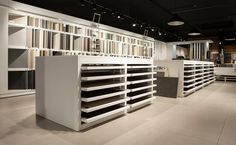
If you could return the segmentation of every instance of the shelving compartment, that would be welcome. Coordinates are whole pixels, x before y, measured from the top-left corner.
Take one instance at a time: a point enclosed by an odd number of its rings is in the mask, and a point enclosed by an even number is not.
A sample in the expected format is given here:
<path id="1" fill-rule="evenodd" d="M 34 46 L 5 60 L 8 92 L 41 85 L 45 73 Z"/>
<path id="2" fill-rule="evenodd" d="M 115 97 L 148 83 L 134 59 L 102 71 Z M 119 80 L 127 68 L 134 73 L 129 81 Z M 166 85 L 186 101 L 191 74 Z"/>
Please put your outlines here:
<path id="1" fill-rule="evenodd" d="M 8 89 L 11 90 L 21 90 L 26 89 L 24 90 L 31 89 L 35 89 L 35 81 L 34 77 L 35 75 L 35 71 L 9 71 L 8 74 Z"/>
<path id="2" fill-rule="evenodd" d="M 153 69 L 152 65 L 148 64 L 143 64 L 139 65 L 135 64 L 128 64 L 127 69 L 128 76 L 127 79 L 128 83 L 127 88 L 129 91 L 130 92 L 126 95 L 130 98 L 130 101 L 126 102 L 128 103 L 130 107 L 129 111 L 132 111 L 141 107 L 147 105 L 151 103 L 153 99 L 153 94 L 157 91 L 155 91 L 152 89 L 156 86 L 153 84 L 154 79 L 153 78 Z"/>
<path id="3" fill-rule="evenodd" d="M 126 107 L 127 109 L 126 103 L 128 99 L 126 96 L 125 77 L 126 79 L 125 69 L 124 65 L 108 65 L 102 64 L 104 65 L 89 64 L 91 65 L 81 65 L 82 70 L 81 75 L 81 111 L 82 109 L 81 118 L 81 124 L 84 125 L 108 118 L 114 115 L 121 113 L 125 113 Z M 110 67 L 114 67 L 114 69 L 109 69 Z"/>
<path id="4" fill-rule="evenodd" d="M 29 64 L 28 55 L 28 50 L 24 49 L 8 49 L 8 68 L 28 68 L 28 62 Z"/>
<path id="5" fill-rule="evenodd" d="M 19 47 L 26 47 L 26 28 L 21 26 L 9 25 L 8 30 L 8 43 L 9 47 L 13 47 L 12 46 L 16 48 Z"/>
<path id="6" fill-rule="evenodd" d="M 27 40 L 26 44 L 27 48 L 38 48 L 39 50 L 40 46 L 40 31 L 39 29 L 27 28 L 26 31 L 27 35 L 26 33 L 27 36 L 25 37 L 27 37 L 26 42 Z"/>
<path id="7" fill-rule="evenodd" d="M 82 50 L 83 46 L 83 37 L 77 36 L 73 36 L 73 49 L 71 50 L 78 51 L 83 51 L 83 48 Z"/>
<path id="8" fill-rule="evenodd" d="M 8 16 L 8 20 L 9 24 L 16 24 L 24 26 L 28 25 L 27 24 L 27 17 L 21 14 L 13 13 L 9 13 Z"/>

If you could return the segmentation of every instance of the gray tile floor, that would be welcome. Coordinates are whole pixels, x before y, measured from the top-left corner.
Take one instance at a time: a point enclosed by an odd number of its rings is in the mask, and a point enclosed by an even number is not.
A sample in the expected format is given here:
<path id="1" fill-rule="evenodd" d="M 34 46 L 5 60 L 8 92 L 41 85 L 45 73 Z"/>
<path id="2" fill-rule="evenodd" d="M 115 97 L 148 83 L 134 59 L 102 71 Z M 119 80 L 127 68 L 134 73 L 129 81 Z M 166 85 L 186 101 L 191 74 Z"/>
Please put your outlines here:
<path id="1" fill-rule="evenodd" d="M 0 100 L 0 145 L 236 145 L 236 83 L 231 83 L 217 82 L 185 98 L 174 99 L 168 98 L 158 97 L 153 105 L 151 105 L 127 115 L 116 119 L 83 132 L 75 132 L 71 130 L 40 117 L 36 117 L 34 106 L 35 96 L 25 96 Z"/>

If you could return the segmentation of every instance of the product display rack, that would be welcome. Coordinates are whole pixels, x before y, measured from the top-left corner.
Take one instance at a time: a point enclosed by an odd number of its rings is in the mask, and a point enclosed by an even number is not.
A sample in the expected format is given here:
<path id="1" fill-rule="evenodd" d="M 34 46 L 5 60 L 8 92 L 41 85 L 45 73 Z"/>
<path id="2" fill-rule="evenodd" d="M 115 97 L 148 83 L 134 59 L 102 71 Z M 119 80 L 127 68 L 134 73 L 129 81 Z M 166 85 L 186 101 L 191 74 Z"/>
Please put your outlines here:
<path id="1" fill-rule="evenodd" d="M 214 64 L 209 62 L 208 63 L 206 62 L 194 62 L 196 63 L 185 61 L 184 64 L 184 95 L 187 95 L 209 84 L 215 81 L 214 72 Z"/>
<path id="2" fill-rule="evenodd" d="M 127 86 L 128 92 L 127 97 L 131 100 L 127 102 L 131 107 L 128 111 L 131 111 L 142 105 L 144 105 L 148 103 L 153 99 L 153 95 L 155 92 L 153 89 L 156 85 L 153 84 L 154 79 L 153 76 L 154 72 L 153 71 L 153 65 L 151 64 L 128 64 L 127 67 Z"/>
<path id="3" fill-rule="evenodd" d="M 152 103 L 154 98 L 152 93 L 155 93 L 153 81 L 153 63 L 152 59 L 126 58 L 102 56 L 56 56 L 52 57 L 48 56 L 49 57 L 41 57 L 37 58 L 36 67 L 36 113 L 41 116 L 77 131 L 84 129 L 118 116 L 125 115 L 127 111 L 131 111 Z M 64 74 L 71 74 L 68 76 Z"/>
<path id="4" fill-rule="evenodd" d="M 194 92 L 215 81 L 214 70 L 214 64 L 213 62 L 201 61 L 179 60 L 171 60 L 167 61 L 159 61 L 155 63 L 158 67 L 162 67 L 167 69 L 165 76 L 174 77 L 180 78 L 178 80 L 178 97 L 183 97 L 188 95 Z"/>
<path id="5" fill-rule="evenodd" d="M 1 85 L 0 86 L 0 97 L 6 97 L 34 93 L 34 81 L 35 59 L 36 56 L 76 55 L 123 57 L 130 58 L 151 59 L 152 57 L 154 45 L 154 39 L 127 31 L 118 29 L 89 21 L 46 10 L 17 2 L 7 0 L 0 2 L 1 9 L 0 7 L 1 14 L 0 19 L 3 23 L 0 36 L 5 39 L 1 40 L 2 47 L 0 60 L 1 69 L 2 67 L 0 78 Z M 20 79 L 13 79 L 16 75 L 20 77 Z"/>

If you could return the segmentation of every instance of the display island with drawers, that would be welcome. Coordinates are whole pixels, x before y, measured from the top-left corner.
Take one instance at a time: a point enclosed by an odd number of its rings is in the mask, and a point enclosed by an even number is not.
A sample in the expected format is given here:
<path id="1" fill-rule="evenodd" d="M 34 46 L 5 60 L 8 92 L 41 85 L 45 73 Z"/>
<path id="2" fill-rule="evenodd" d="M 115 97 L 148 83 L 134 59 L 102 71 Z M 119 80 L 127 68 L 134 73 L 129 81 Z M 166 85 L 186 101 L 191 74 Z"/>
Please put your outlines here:
<path id="1" fill-rule="evenodd" d="M 168 73 L 164 76 L 170 77 L 174 77 L 178 78 L 178 86 L 177 97 L 183 97 L 188 95 L 194 92 L 215 81 L 214 67 L 214 63 L 213 62 L 203 61 L 180 60 L 167 60 L 165 61 L 158 61 L 154 63 L 157 67 L 161 67 L 166 69 L 166 73 Z"/>
<path id="2" fill-rule="evenodd" d="M 36 63 L 36 113 L 41 116 L 77 131 L 87 128 L 110 119 L 127 113 L 152 103 L 154 98 L 153 94 L 157 91 L 153 89 L 156 85 L 152 82 L 154 82 L 153 59 L 127 58 L 96 56 L 49 56 L 47 57 L 38 57 Z"/>

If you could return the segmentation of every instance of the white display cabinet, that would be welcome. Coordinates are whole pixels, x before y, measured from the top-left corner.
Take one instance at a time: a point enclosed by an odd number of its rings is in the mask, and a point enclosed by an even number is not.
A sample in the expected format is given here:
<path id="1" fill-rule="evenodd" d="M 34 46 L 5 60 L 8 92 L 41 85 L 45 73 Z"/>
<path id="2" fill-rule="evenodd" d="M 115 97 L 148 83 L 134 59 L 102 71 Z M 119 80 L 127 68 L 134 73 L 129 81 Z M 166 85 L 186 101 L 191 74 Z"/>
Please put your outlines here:
<path id="1" fill-rule="evenodd" d="M 156 61 L 154 64 L 158 67 L 166 68 L 166 72 L 165 76 L 170 77 L 177 77 L 178 79 L 178 89 L 177 96 L 179 97 L 183 97 L 188 95 L 194 92 L 215 81 L 214 68 L 214 64 L 213 62 L 201 61 L 179 60 L 170 60 L 166 61 Z"/>
<path id="2" fill-rule="evenodd" d="M 215 67 L 215 70 L 216 80 L 224 80 L 226 82 L 227 80 L 231 81 L 235 81 L 236 79 L 236 66 L 234 65 L 231 67 Z"/>
<path id="3" fill-rule="evenodd" d="M 9 0 L 0 1 L 0 19 L 1 23 L 0 32 L 1 39 L 0 60 L 0 98 L 18 95 L 30 94 L 34 93 L 34 81 L 35 59 L 36 56 L 78 55 L 93 56 L 101 56 L 122 57 L 146 59 L 152 59 L 152 55 L 154 46 L 154 39 L 149 37 L 104 25 L 85 20 L 66 15 L 43 9 L 32 6 Z M 15 76 L 19 76 L 20 78 L 18 81 Z"/>
<path id="4" fill-rule="evenodd" d="M 153 97 L 153 93 L 155 93 L 153 81 L 153 59 L 128 58 L 101 56 L 49 56 L 47 57 L 38 57 L 36 63 L 36 113 L 41 116 L 77 131 L 81 130 L 110 119 L 127 113 L 127 111 L 131 111 L 151 103 L 155 97 Z"/>

